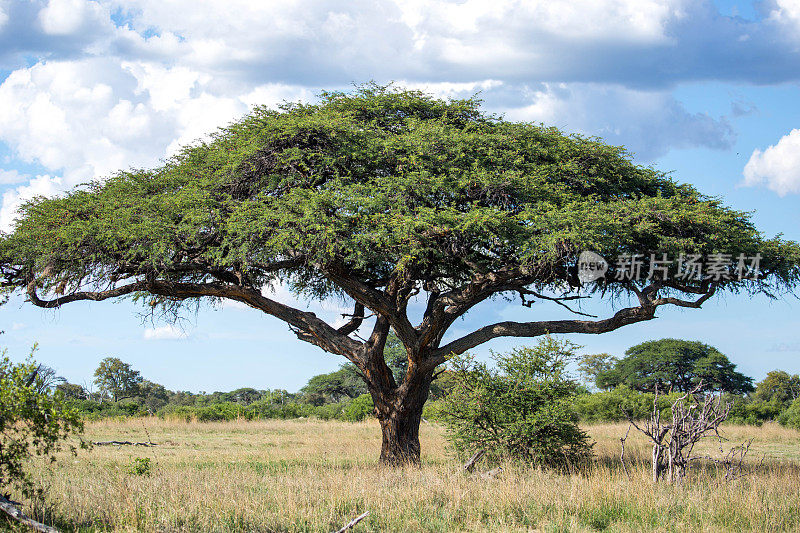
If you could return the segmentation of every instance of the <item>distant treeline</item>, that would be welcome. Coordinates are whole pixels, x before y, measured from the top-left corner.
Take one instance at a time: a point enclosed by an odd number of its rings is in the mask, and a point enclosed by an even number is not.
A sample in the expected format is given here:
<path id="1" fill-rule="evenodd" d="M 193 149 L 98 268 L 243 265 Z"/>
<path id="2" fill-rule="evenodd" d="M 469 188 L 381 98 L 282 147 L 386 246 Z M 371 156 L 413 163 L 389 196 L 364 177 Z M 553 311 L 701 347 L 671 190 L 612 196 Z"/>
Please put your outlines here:
<path id="1" fill-rule="evenodd" d="M 665 406 L 681 394 L 698 386 L 708 393 L 721 393 L 734 404 L 728 422 L 759 425 L 766 421 L 777 421 L 783 425 L 800 429 L 800 376 L 776 369 L 758 383 L 736 371 L 732 363 L 714 348 L 701 343 L 670 339 L 642 343 L 627 350 L 625 357 L 618 359 L 607 354 L 591 354 L 580 357 L 578 368 L 584 384 L 573 408 L 583 422 L 620 421 L 629 416 L 639 419 L 646 418 L 652 412 L 655 389 L 659 390 Z M 95 390 L 66 382 L 52 373 L 54 384 L 86 418 L 145 416 L 204 421 L 244 419 L 288 419 L 306 417 L 352 421 L 362 420 L 372 415 L 373 404 L 359 371 L 350 363 L 342 365 L 338 371 L 315 376 L 298 392 L 244 388 L 228 392 L 196 393 L 168 390 L 159 384 L 143 379 L 138 371 L 116 358 L 105 358 L 95 372 Z M 440 400 L 454 387 L 453 375 L 445 370 L 434 380 L 423 417 L 434 421 L 441 416 L 444 403 Z M 405 355 L 399 342 L 394 338 L 386 346 L 386 360 L 399 383 L 405 373 Z"/>

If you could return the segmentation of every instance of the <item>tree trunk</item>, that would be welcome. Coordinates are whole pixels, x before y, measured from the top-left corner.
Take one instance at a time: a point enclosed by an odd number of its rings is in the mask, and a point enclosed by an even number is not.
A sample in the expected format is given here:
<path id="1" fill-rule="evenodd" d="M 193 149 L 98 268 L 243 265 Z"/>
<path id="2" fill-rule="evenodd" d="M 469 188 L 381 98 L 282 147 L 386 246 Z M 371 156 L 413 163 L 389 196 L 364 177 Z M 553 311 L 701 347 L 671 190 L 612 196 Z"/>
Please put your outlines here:
<path id="1" fill-rule="evenodd" d="M 376 409 L 376 413 L 382 429 L 382 442 L 380 464 L 391 466 L 420 465 L 420 449 L 419 432 L 423 408 L 428 397 L 433 371 L 423 371 L 416 369 L 411 369 L 405 380 L 398 388 L 390 389 L 371 387 L 370 391 Z"/>
<path id="2" fill-rule="evenodd" d="M 422 409 L 414 409 L 415 412 L 400 413 L 396 411 L 386 418 L 380 420 L 382 432 L 382 443 L 380 459 L 381 464 L 392 466 L 417 465 L 420 463 L 420 452 L 419 431 Z"/>

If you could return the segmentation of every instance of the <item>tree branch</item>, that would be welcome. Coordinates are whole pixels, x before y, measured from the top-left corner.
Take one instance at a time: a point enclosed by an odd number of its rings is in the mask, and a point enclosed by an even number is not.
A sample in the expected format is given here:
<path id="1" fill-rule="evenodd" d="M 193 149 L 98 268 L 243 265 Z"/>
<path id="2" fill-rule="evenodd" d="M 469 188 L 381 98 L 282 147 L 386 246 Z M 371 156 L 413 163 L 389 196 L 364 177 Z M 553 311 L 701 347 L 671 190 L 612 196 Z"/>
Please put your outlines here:
<path id="1" fill-rule="evenodd" d="M 614 330 L 626 325 L 654 318 L 655 306 L 626 308 L 619 311 L 613 316 L 607 319 L 596 321 L 574 320 L 543 321 L 522 323 L 507 321 L 486 326 L 475 331 L 442 347 L 434 352 L 434 357 L 443 359 L 451 353 L 459 354 L 495 338 L 504 336 L 523 337 L 535 337 L 555 333 L 577 333 L 598 334 Z"/>
<path id="2" fill-rule="evenodd" d="M 237 285 L 215 282 L 198 283 L 182 282 L 171 282 L 160 280 L 142 280 L 122 286 L 100 291 L 82 291 L 58 297 L 52 300 L 41 300 L 37 294 L 35 280 L 31 280 L 27 287 L 28 298 L 33 304 L 43 308 L 56 308 L 69 303 L 83 300 L 98 301 L 139 292 L 146 292 L 156 295 L 183 300 L 191 298 L 208 297 L 224 298 L 241 302 L 284 321 L 289 324 L 300 339 L 320 347 L 328 352 L 343 355 L 352 361 L 362 352 L 362 343 L 352 339 L 320 319 L 313 313 L 298 310 L 264 296 L 258 290 Z"/>
<path id="3" fill-rule="evenodd" d="M 670 304 L 686 307 L 698 308 L 714 294 L 716 286 L 712 284 L 704 295 L 693 301 L 689 301 L 671 297 L 657 297 L 658 285 L 655 284 L 640 290 L 632 286 L 633 292 L 637 295 L 641 305 L 622 309 L 609 318 L 595 321 L 571 320 L 527 322 L 503 322 L 486 326 L 450 343 L 434 352 L 434 357 L 443 360 L 451 353 L 459 354 L 492 339 L 505 336 L 524 337 L 534 337 L 554 333 L 574 333 L 599 334 L 614 330 L 626 325 L 655 318 L 655 311 L 658 306 Z"/>

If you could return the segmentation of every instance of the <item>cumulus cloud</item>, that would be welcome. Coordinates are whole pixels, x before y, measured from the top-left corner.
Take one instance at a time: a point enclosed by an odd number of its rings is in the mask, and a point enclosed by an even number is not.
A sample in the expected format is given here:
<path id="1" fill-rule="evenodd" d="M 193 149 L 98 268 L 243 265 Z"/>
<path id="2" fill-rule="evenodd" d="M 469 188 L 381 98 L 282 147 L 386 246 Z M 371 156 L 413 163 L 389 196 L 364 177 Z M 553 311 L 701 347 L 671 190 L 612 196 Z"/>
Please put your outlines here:
<path id="1" fill-rule="evenodd" d="M 734 135 L 727 119 L 690 111 L 667 92 L 681 80 L 732 79 L 760 82 L 800 78 L 800 54 L 786 44 L 798 11 L 790 0 L 777 0 L 761 21 L 722 16 L 710 1 L 670 0 L 552 0 L 548 2 L 418 0 L 257 2 L 233 0 L 222 9 L 214 0 L 110 0 L 32 0 L 28 2 L 0 1 L 0 65 L 11 73 L 0 85 L 0 138 L 19 160 L 41 166 L 41 173 L 60 177 L 62 189 L 127 168 L 151 166 L 259 104 L 274 105 L 284 100 L 311 99 L 320 88 L 346 88 L 352 81 L 393 80 L 446 97 L 465 97 L 480 92 L 487 110 L 504 112 L 509 119 L 540 121 L 628 146 L 642 160 L 650 160 L 676 147 L 729 148 Z M 5 193 L 0 222 L 7 228 L 14 208 L 34 185 L 20 175 L 0 174 L 0 184 L 23 184 Z M 4 15 L 15 23 L 1 26 Z"/>
<path id="2" fill-rule="evenodd" d="M 777 143 L 763 150 L 755 149 L 744 169 L 744 184 L 748 186 L 763 185 L 783 196 L 787 194 L 800 192 L 800 129 L 793 129 L 790 133 L 782 137 Z"/>
<path id="3" fill-rule="evenodd" d="M 152 328 L 146 328 L 143 335 L 145 340 L 174 340 L 187 338 L 188 334 L 182 329 L 172 325 L 163 326 Z"/>
<path id="4" fill-rule="evenodd" d="M 98 2 L 83 0 L 49 0 L 46 6 L 39 11 L 38 18 L 44 32 L 51 35 L 67 35 L 74 34 L 98 24 L 104 24 L 108 19 L 108 14 Z"/>
<path id="5" fill-rule="evenodd" d="M 44 62 L 12 72 L 0 86 L 0 138 L 25 162 L 37 164 L 62 177 L 61 181 L 49 181 L 51 192 L 93 179 L 106 177 L 117 171 L 133 167 L 148 167 L 175 153 L 181 146 L 201 138 L 242 115 L 255 103 L 277 104 L 280 100 L 310 95 L 306 89 L 279 84 L 216 88 L 210 75 L 180 66 L 168 66 L 145 62 L 119 62 L 109 58 L 88 58 L 78 61 Z M 15 209 L 35 190 L 44 193 L 41 180 L 5 193 L 0 218 L 2 228 L 8 228 Z M 0 171 L 0 183 L 23 182 L 25 177 L 14 171 Z"/>

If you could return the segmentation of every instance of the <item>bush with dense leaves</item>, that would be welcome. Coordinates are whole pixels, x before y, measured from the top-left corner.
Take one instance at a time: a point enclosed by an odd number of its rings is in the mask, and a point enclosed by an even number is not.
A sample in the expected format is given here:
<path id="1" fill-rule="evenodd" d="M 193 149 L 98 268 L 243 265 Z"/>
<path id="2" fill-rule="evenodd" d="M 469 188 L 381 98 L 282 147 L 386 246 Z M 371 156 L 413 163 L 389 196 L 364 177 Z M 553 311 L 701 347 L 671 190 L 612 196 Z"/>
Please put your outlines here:
<path id="1" fill-rule="evenodd" d="M 795 399 L 790 405 L 790 406 L 777 417 L 777 421 L 782 425 L 791 428 L 800 430 L 800 399 Z"/>
<path id="2" fill-rule="evenodd" d="M 28 496 L 35 491 L 25 466 L 29 459 L 36 455 L 48 457 L 51 461 L 55 460 L 55 452 L 62 448 L 67 437 L 74 432 L 80 432 L 83 428 L 79 413 L 66 402 L 61 391 L 51 389 L 42 383 L 42 378 L 38 373 L 39 366 L 30 359 L 24 363 L 14 364 L 3 352 L 0 356 L 0 489 L 4 490 L 15 486 Z M 77 446 L 67 445 L 70 450 L 75 451 Z"/>
<path id="3" fill-rule="evenodd" d="M 582 394 L 577 397 L 573 408 L 582 422 L 603 422 L 627 420 L 629 417 L 638 420 L 646 419 L 653 413 L 654 393 L 643 393 L 632 389 L 624 384 L 613 389 L 592 394 Z M 671 393 L 659 397 L 659 408 L 668 415 L 670 406 L 682 393 Z"/>
<path id="4" fill-rule="evenodd" d="M 370 394 L 362 394 L 347 405 L 344 409 L 342 415 L 342 419 L 350 421 L 360 421 L 372 416 L 374 409 L 373 399 Z"/>
<path id="5" fill-rule="evenodd" d="M 497 368 L 491 368 L 467 355 L 455 359 L 450 363 L 455 384 L 451 393 L 444 399 L 443 420 L 448 430 L 448 437 L 458 451 L 465 455 L 477 449 L 484 449 L 490 457 L 496 459 L 504 457 L 526 461 L 540 466 L 559 467 L 581 463 L 592 454 L 588 435 L 578 427 L 576 415 L 572 407 L 578 393 L 578 385 L 565 374 L 566 362 L 574 356 L 575 345 L 546 336 L 534 347 L 517 348 L 506 354 L 494 354 Z"/>

